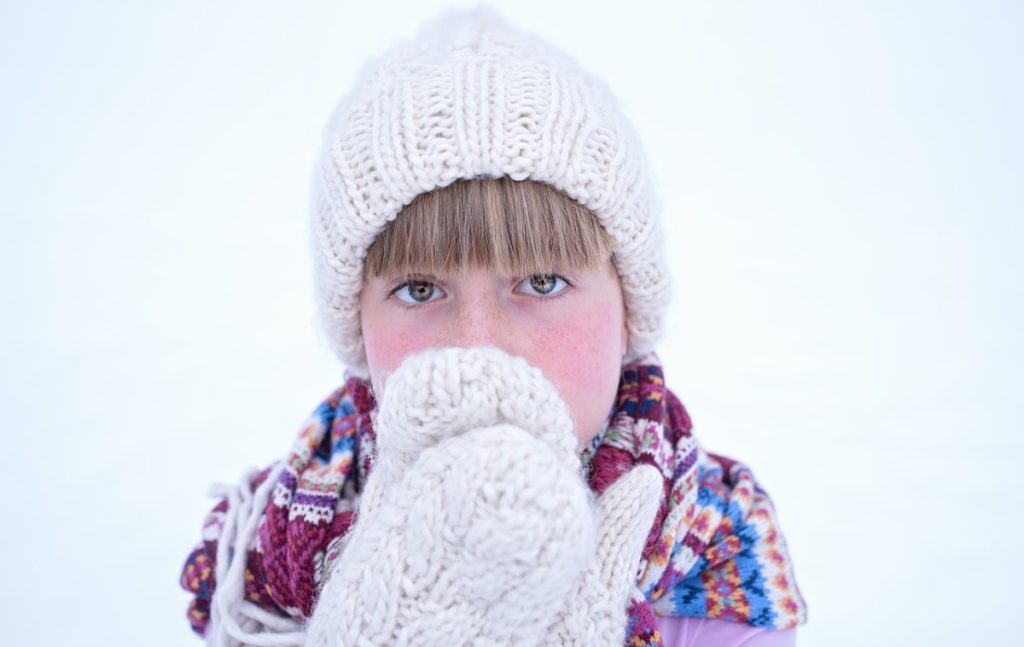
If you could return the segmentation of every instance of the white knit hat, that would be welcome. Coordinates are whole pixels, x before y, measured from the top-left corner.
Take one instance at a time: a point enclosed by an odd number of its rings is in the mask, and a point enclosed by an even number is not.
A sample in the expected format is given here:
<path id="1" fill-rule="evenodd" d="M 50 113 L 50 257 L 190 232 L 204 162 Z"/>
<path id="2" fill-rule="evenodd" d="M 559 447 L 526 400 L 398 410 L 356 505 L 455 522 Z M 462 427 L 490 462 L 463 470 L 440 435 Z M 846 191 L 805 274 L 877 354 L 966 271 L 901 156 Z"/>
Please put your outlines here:
<path id="1" fill-rule="evenodd" d="M 311 213 L 319 318 L 328 343 L 354 376 L 369 377 L 358 312 L 364 259 L 374 239 L 416 196 L 464 179 L 507 176 L 514 180 L 530 179 L 552 185 L 592 211 L 618 245 L 613 258 L 622 285 L 629 339 L 626 362 L 652 350 L 662 331 L 671 290 L 657 202 L 639 139 L 606 84 L 581 68 L 575 60 L 536 36 L 513 27 L 491 7 L 480 5 L 471 9 L 449 9 L 424 24 L 417 35 L 367 62 L 353 90 L 341 100 L 328 124 L 313 183 Z"/>

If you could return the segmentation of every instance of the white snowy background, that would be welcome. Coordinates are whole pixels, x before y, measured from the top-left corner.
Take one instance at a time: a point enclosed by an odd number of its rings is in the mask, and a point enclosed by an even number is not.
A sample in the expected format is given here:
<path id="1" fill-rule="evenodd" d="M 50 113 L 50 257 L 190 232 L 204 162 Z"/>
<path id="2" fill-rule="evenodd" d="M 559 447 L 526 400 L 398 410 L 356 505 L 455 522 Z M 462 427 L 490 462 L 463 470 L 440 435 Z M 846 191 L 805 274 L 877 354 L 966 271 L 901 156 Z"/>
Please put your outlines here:
<path id="1" fill-rule="evenodd" d="M 798 635 L 802 646 L 1007 644 L 1019 631 L 1022 511 L 1022 249 L 1024 245 L 1024 4 L 1007 1 L 557 2 L 517 0 L 495 3 L 509 19 L 550 39 L 609 82 L 644 139 L 663 199 L 676 289 L 669 336 L 661 349 L 668 382 L 690 410 L 705 447 L 749 462 L 775 501 L 811 616 Z M 0 403 L 3 450 L 0 609 L 8 645 L 199 645 L 184 619 L 188 596 L 178 585 L 179 568 L 199 536 L 210 482 L 234 482 L 244 468 L 266 464 L 287 450 L 300 423 L 341 378 L 343 368 L 315 336 L 306 225 L 309 180 L 322 126 L 364 59 L 414 32 L 441 2 L 6 2 L 0 5 Z"/>

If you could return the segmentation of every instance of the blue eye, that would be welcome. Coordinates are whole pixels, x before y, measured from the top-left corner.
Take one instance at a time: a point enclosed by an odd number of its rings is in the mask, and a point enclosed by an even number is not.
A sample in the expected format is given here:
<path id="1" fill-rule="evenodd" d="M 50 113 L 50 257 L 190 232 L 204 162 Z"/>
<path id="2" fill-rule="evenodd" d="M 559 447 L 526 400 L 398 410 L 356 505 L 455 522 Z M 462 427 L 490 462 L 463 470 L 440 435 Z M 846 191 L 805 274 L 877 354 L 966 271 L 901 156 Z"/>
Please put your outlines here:
<path id="1" fill-rule="evenodd" d="M 569 284 L 565 278 L 555 274 L 535 274 L 522 281 L 519 285 L 527 284 L 535 293 L 528 296 L 541 297 L 549 297 L 564 291 Z"/>
<path id="2" fill-rule="evenodd" d="M 427 303 L 431 301 L 431 297 L 442 291 L 433 284 L 427 281 L 411 279 L 398 286 L 392 293 L 398 297 L 400 301 L 413 305 Z M 408 295 L 409 299 L 403 298 Z"/>

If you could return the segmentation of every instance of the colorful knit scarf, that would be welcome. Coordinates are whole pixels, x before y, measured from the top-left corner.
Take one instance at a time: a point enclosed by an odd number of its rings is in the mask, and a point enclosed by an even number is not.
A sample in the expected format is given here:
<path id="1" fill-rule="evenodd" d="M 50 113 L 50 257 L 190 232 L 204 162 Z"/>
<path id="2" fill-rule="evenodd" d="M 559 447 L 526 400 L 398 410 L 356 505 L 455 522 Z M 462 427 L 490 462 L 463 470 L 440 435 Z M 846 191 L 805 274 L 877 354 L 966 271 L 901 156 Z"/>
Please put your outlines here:
<path id="1" fill-rule="evenodd" d="M 691 432 L 691 420 L 679 399 L 666 387 L 658 358 L 653 352 L 623 369 L 616 404 L 607 426 L 581 454 L 591 488 L 599 495 L 636 463 L 650 463 L 660 470 L 665 480 L 663 499 L 643 553 L 636 592 L 629 604 L 626 643 L 631 646 L 662 645 L 654 615 L 720 619 L 781 630 L 806 622 L 806 606 L 795 581 L 791 560 L 770 499 L 744 464 L 702 450 Z M 235 564 L 238 602 L 248 608 L 249 626 L 301 635 L 301 626 L 311 615 L 319 588 L 342 549 L 345 534 L 355 520 L 353 504 L 374 464 L 375 438 L 370 415 L 376 405 L 368 383 L 346 375 L 346 383 L 328 396 L 303 426 L 287 459 L 244 477 L 241 491 L 218 502 L 206 519 L 202 541 L 189 555 L 181 572 L 180 585 L 194 595 L 186 614 L 194 631 L 206 636 L 218 571 L 227 581 L 225 560 L 232 563 L 234 548 L 218 545 L 228 540 L 246 546 L 246 562 Z M 242 520 L 232 506 L 249 508 L 248 536 Z"/>

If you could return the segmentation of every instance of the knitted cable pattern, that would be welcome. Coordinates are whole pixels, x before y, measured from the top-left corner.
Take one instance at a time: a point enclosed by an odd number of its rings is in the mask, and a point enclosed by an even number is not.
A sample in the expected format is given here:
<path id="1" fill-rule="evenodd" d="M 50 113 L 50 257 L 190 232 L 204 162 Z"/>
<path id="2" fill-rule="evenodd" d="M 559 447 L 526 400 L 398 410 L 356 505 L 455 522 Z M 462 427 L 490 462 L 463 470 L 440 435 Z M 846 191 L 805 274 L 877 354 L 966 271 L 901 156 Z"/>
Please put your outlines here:
<path id="1" fill-rule="evenodd" d="M 615 410 L 607 428 L 579 457 L 592 493 L 600 497 L 638 465 L 654 466 L 662 480 L 662 494 L 636 570 L 636 582 L 625 608 L 625 645 L 660 645 L 654 614 L 715 618 L 774 628 L 787 628 L 806 622 L 806 610 L 771 500 L 745 465 L 704 451 L 694 440 L 690 418 L 680 402 L 665 386 L 660 364 L 653 353 L 624 368 Z M 345 552 L 346 542 L 355 536 L 354 514 L 378 454 L 373 420 L 377 407 L 367 382 L 351 376 L 317 408 L 300 433 L 287 459 L 246 476 L 238 487 L 215 492 L 225 496 L 207 517 L 202 543 L 190 554 L 182 570 L 181 585 L 194 595 L 187 614 L 193 629 L 214 645 L 302 645 L 320 591 Z"/>

